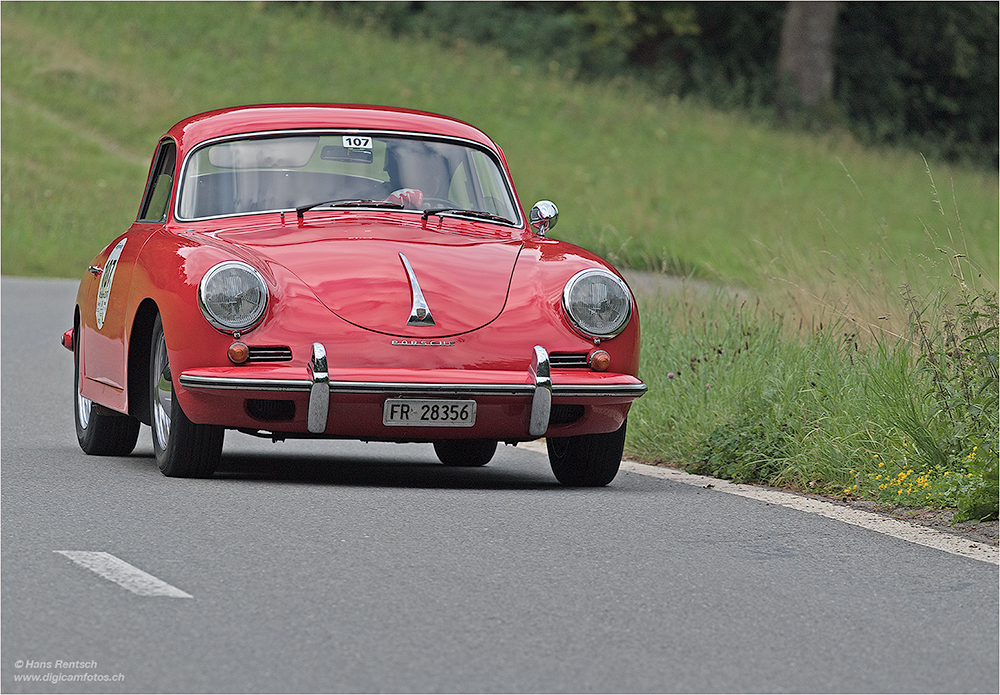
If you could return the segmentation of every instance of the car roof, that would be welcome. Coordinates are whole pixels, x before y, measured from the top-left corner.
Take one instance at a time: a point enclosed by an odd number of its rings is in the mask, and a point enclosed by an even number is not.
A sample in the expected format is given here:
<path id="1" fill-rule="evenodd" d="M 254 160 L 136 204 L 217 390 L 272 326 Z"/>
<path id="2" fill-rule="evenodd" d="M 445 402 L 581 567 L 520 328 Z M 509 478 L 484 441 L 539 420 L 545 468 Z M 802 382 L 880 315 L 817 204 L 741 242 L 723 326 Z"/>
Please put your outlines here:
<path id="1" fill-rule="evenodd" d="M 356 130 L 413 132 L 469 139 L 493 149 L 498 148 L 482 131 L 464 122 L 436 114 L 400 108 L 343 104 L 272 104 L 234 107 L 207 112 L 186 118 L 172 127 L 167 134 L 176 140 L 181 150 L 185 151 L 204 141 L 242 133 L 331 128 Z"/>

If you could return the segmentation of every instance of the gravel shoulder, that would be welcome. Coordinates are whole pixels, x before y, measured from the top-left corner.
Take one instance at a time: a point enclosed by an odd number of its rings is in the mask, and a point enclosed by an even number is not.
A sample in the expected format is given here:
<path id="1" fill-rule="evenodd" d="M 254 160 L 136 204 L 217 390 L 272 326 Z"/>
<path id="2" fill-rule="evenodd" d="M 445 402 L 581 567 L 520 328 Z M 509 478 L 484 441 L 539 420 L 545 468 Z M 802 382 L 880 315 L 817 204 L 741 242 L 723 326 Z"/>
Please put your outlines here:
<path id="1" fill-rule="evenodd" d="M 881 505 L 875 502 L 862 500 L 847 502 L 822 498 L 835 503 L 862 509 L 888 517 L 909 522 L 965 538 L 969 540 L 997 547 L 1000 543 L 998 536 L 1000 529 L 1000 521 L 996 520 L 984 522 L 969 521 L 961 522 L 953 522 L 956 510 L 931 508 L 918 508 Z"/>

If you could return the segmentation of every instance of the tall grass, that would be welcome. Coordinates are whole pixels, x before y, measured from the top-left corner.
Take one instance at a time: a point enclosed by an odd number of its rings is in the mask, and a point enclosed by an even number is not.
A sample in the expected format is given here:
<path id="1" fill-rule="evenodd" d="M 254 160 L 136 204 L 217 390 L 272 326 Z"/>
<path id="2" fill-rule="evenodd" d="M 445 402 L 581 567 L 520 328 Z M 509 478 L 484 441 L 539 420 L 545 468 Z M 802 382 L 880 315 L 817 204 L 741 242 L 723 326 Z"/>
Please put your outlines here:
<path id="1" fill-rule="evenodd" d="M 856 459 L 865 449 L 864 437 L 855 424 L 865 419 L 865 383 L 857 363 L 864 358 L 853 335 L 844 331 L 842 324 L 811 327 L 803 333 L 788 329 L 781 316 L 743 300 L 718 295 L 710 301 L 686 295 L 652 300 L 644 305 L 643 375 L 651 394 L 637 403 L 630 418 L 630 444 L 641 456 L 684 465 L 696 461 L 696 469 L 743 482 L 759 481 L 805 487 L 829 483 L 836 487 L 847 483 L 845 462 Z"/>
<path id="2" fill-rule="evenodd" d="M 937 277 L 937 290 L 919 298 L 905 285 L 894 300 L 893 310 L 907 314 L 908 324 L 899 336 L 877 328 L 860 335 L 856 322 L 844 314 L 827 322 L 789 324 L 785 316 L 758 303 L 720 293 L 709 297 L 694 288 L 678 296 L 646 298 L 643 308 L 643 375 L 650 393 L 633 407 L 628 447 L 642 457 L 741 482 L 761 482 L 842 497 L 870 498 L 883 503 L 957 507 L 957 519 L 996 518 L 998 510 L 998 318 L 996 293 L 973 291 L 960 272 L 965 263 L 956 259 L 954 276 Z"/>

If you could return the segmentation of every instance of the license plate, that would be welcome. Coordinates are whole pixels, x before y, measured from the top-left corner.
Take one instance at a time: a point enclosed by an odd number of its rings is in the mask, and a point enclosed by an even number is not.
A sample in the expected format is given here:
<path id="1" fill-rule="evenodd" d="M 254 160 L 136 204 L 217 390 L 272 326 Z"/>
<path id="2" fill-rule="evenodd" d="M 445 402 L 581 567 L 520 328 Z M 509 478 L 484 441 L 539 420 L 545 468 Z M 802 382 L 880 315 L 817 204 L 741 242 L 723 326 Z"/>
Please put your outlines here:
<path id="1" fill-rule="evenodd" d="M 475 424 L 476 414 L 476 400 L 399 399 L 388 399 L 384 402 L 383 415 L 383 424 L 387 426 L 459 427 L 470 427 Z"/>

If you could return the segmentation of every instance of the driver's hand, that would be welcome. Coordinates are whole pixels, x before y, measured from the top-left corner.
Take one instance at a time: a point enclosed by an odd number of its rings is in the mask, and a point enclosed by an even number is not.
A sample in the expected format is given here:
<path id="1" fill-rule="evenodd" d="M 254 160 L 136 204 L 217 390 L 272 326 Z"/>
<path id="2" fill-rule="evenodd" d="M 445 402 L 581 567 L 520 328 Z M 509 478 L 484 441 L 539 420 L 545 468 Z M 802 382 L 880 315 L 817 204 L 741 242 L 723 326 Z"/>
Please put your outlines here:
<path id="1" fill-rule="evenodd" d="M 423 200 L 423 192 L 417 189 L 407 188 L 403 188 L 395 191 L 387 197 L 384 202 L 399 203 L 405 207 L 418 209 L 422 206 Z"/>

